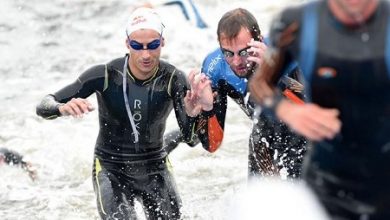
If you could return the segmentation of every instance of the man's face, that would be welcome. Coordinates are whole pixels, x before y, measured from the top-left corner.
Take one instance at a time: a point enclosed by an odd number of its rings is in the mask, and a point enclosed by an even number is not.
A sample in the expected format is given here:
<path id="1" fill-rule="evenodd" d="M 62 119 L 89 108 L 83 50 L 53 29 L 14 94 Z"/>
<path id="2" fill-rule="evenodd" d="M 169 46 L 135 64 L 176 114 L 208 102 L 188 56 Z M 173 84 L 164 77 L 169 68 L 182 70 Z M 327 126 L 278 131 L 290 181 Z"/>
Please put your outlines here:
<path id="1" fill-rule="evenodd" d="M 157 31 L 146 29 L 142 29 L 136 31 L 129 35 L 128 40 L 127 38 L 126 43 L 130 53 L 129 65 L 132 72 L 138 79 L 142 80 L 150 78 L 154 73 L 155 68 L 158 66 L 161 52 L 161 48 L 164 44 L 164 40 Z"/>
<path id="2" fill-rule="evenodd" d="M 249 54 L 245 50 L 249 49 L 248 44 L 251 41 L 252 37 L 249 31 L 245 28 L 241 28 L 241 29 L 237 37 L 231 40 L 227 39 L 223 34 L 221 34 L 220 41 L 220 47 L 224 54 L 226 60 L 235 74 L 240 77 L 246 77 L 254 67 L 254 63 L 248 61 L 247 58 Z"/>

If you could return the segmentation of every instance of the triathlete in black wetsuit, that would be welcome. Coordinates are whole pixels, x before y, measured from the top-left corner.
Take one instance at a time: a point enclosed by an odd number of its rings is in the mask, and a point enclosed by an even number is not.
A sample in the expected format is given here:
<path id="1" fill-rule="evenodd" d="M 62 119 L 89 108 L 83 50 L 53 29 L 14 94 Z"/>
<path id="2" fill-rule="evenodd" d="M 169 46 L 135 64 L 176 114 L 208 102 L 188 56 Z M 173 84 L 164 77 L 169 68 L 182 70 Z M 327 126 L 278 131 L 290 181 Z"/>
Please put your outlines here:
<path id="1" fill-rule="evenodd" d="M 271 34 L 273 45 L 277 48 L 272 55 L 273 62 L 267 62 L 253 78 L 250 84 L 252 93 L 265 106 L 276 111 L 276 115 L 297 131 L 314 141 L 304 171 L 305 179 L 318 195 L 333 219 L 390 219 L 390 68 L 390 6 L 387 1 L 369 0 L 348 1 L 344 0 L 330 0 L 326 1 L 313 2 L 300 7 L 285 10 L 272 26 Z M 300 106 L 289 103 L 272 93 L 274 79 L 278 77 L 276 69 L 291 59 L 297 59 L 307 81 L 307 87 L 313 103 Z"/>
<path id="2" fill-rule="evenodd" d="M 46 96 L 37 108 L 37 114 L 48 119 L 55 118 L 62 115 L 69 115 L 77 116 L 90 110 L 90 106 L 85 99 L 96 92 L 98 103 L 100 128 L 95 149 L 95 157 L 93 169 L 93 180 L 100 216 L 104 219 L 135 219 L 134 199 L 138 199 L 143 205 L 145 213 L 148 219 L 179 219 L 181 203 L 173 177 L 169 170 L 170 165 L 167 159 L 167 154 L 163 147 L 163 136 L 168 115 L 174 109 L 179 126 L 185 141 L 191 143 L 196 120 L 195 116 L 202 110 L 212 110 L 212 96 L 210 84 L 204 76 L 199 76 L 200 83 L 194 83 L 194 75 L 190 74 L 192 91 L 187 93 L 189 87 L 185 74 L 166 62 L 159 61 L 161 48 L 164 43 L 162 32 L 163 27 L 159 18 L 152 9 L 141 8 L 132 13 L 127 30 L 128 37 L 126 42 L 128 46 L 130 54 L 112 61 L 105 65 L 94 66 L 86 71 L 73 83 L 53 94 Z M 203 96 L 208 90 L 210 97 Z"/>

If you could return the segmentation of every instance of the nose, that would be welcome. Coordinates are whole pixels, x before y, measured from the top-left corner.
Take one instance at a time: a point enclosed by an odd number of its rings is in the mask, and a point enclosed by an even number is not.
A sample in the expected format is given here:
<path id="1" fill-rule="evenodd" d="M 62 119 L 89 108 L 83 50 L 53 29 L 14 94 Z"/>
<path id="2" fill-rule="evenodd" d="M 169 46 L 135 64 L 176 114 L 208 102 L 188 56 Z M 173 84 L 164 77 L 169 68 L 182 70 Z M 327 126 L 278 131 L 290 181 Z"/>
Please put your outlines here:
<path id="1" fill-rule="evenodd" d="M 146 49 L 147 50 L 143 49 L 145 50 L 141 50 L 141 57 L 145 59 L 145 58 L 149 58 L 150 56 L 150 51 Z"/>
<path id="2" fill-rule="evenodd" d="M 234 66 L 239 66 L 237 65 L 241 64 L 242 60 L 240 56 L 236 54 L 233 54 L 235 55 L 231 58 L 232 60 L 231 61 Z"/>

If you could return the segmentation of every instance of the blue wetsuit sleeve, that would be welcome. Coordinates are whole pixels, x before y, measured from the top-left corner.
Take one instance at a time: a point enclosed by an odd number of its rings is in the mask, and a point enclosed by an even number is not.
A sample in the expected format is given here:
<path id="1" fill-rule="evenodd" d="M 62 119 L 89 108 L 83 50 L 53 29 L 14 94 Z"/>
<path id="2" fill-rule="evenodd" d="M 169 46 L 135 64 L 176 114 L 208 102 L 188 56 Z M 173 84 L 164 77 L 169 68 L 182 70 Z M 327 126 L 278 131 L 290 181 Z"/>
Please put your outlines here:
<path id="1" fill-rule="evenodd" d="M 207 151 L 212 152 L 216 151 L 220 146 L 222 142 L 224 130 L 223 132 L 227 105 L 227 93 L 223 91 L 219 85 L 220 79 L 220 74 L 224 71 L 223 60 L 222 54 L 217 50 L 207 56 L 204 61 L 202 67 L 202 71 L 212 82 L 212 86 L 213 92 L 217 92 L 217 96 L 215 97 L 213 106 L 213 110 L 209 112 L 203 112 L 200 116 L 198 121 L 197 128 L 196 132 L 200 141 L 202 145 Z"/>

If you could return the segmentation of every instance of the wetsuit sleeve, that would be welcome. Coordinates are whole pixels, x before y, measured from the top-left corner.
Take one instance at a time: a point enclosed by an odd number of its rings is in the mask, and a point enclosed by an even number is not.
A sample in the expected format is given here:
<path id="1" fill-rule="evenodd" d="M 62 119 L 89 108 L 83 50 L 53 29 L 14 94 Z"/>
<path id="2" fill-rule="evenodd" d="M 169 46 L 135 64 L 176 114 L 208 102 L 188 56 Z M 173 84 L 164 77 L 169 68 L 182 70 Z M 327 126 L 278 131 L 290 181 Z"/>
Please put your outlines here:
<path id="1" fill-rule="evenodd" d="M 107 70 L 105 65 L 99 65 L 89 69 L 82 74 L 80 76 L 76 81 L 70 84 L 53 94 L 48 95 L 43 98 L 36 108 L 36 114 L 46 119 L 53 119 L 59 117 L 60 113 L 58 109 L 60 105 L 65 103 L 69 101 L 73 98 L 86 98 L 90 96 L 93 92 L 98 91 L 102 91 L 104 87 L 105 78 L 107 75 Z"/>
<path id="2" fill-rule="evenodd" d="M 170 93 L 172 97 L 173 101 L 174 108 L 175 114 L 180 130 L 182 134 L 182 141 L 189 143 L 193 143 L 195 136 L 194 131 L 195 133 L 195 128 L 197 117 L 191 117 L 186 114 L 185 106 L 184 102 L 184 98 L 189 87 L 189 84 L 186 77 L 184 73 L 176 69 L 172 75 L 172 80 L 170 80 L 170 85 L 167 87 L 172 89 Z"/>
<path id="3" fill-rule="evenodd" d="M 267 58 L 263 64 L 250 80 L 250 87 L 251 93 L 255 100 L 266 109 L 273 109 L 282 98 L 282 92 L 279 90 L 275 90 L 278 81 L 284 74 L 283 70 L 292 62 L 292 55 L 290 52 L 292 48 L 297 46 L 296 39 L 297 35 L 299 32 L 299 15 L 298 17 L 299 9 L 297 8 L 286 10 L 272 22 L 270 34 L 270 39 L 271 43 L 270 47 L 267 51 Z"/>
<path id="4" fill-rule="evenodd" d="M 219 77 L 221 72 L 224 71 L 220 61 L 221 61 L 222 57 L 215 55 L 215 52 L 205 58 L 203 63 L 201 72 L 206 74 L 212 82 L 212 86 L 213 92 L 217 92 L 217 95 L 214 100 L 213 106 L 213 110 L 208 112 L 203 112 L 199 117 L 197 125 L 196 133 L 199 139 L 202 144 L 203 148 L 210 152 L 215 152 L 220 146 L 222 142 L 223 138 L 227 104 L 227 93 L 220 87 L 219 82 L 220 82 Z"/>
<path id="5" fill-rule="evenodd" d="M 178 145 L 182 142 L 184 142 L 184 139 L 182 134 L 180 130 L 174 130 L 164 134 L 164 149 L 168 154 L 178 147 Z M 186 143 L 190 146 L 193 147 L 199 143 L 199 139 L 198 138 L 194 138 L 192 142 Z"/>

